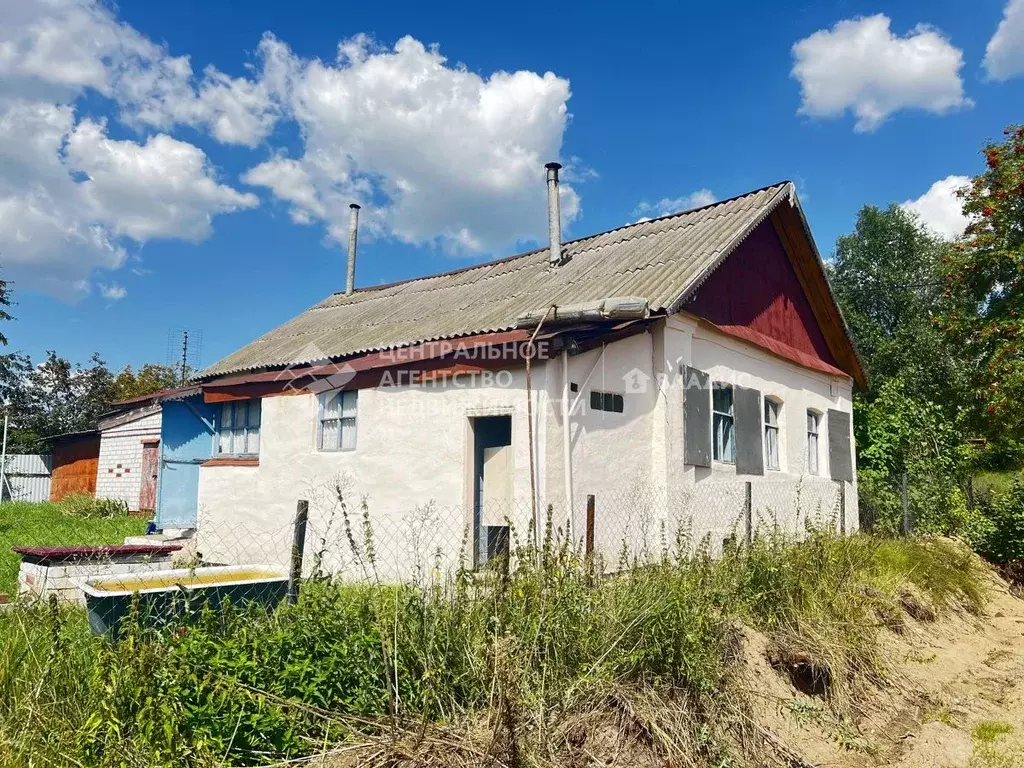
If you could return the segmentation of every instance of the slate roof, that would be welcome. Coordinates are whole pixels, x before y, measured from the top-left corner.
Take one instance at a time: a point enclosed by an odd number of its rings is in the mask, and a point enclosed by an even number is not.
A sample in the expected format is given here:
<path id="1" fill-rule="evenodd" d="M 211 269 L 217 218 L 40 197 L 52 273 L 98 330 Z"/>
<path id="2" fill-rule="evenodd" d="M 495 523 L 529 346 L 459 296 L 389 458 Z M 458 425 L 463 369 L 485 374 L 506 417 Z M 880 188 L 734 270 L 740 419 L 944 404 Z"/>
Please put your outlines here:
<path id="1" fill-rule="evenodd" d="M 359 289 L 349 296 L 340 291 L 202 371 L 196 378 L 203 379 L 254 370 L 284 367 L 442 339 L 514 328 L 518 316 L 554 305 L 563 306 L 625 296 L 647 299 L 651 313 L 675 311 L 682 298 L 700 284 L 778 204 L 796 194 L 791 182 L 782 182 L 741 196 L 680 213 L 635 223 L 563 244 L 563 265 L 550 268 L 546 247 L 485 264 L 387 285 Z"/>

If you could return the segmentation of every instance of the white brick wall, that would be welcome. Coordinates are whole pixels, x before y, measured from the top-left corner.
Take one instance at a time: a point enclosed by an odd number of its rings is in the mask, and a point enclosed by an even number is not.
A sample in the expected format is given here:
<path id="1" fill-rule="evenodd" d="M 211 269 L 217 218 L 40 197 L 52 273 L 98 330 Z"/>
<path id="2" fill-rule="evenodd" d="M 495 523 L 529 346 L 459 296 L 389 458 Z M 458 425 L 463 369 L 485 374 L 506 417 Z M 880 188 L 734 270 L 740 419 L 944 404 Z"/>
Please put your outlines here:
<path id="1" fill-rule="evenodd" d="M 142 471 L 143 441 L 159 439 L 161 431 L 161 414 L 159 411 L 127 423 L 102 431 L 99 456 L 96 497 L 123 500 L 133 512 L 138 510 Z"/>

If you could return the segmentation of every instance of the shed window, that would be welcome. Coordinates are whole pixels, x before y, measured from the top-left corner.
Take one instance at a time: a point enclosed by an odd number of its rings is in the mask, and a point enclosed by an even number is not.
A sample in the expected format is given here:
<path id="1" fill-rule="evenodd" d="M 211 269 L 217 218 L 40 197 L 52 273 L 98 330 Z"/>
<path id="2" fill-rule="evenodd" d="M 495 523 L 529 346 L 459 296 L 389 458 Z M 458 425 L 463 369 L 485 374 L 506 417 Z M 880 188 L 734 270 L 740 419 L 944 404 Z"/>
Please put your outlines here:
<path id="1" fill-rule="evenodd" d="M 324 393 L 320 398 L 320 409 L 318 446 L 320 451 L 338 451 L 355 450 L 356 444 L 357 390 Z"/>
<path id="2" fill-rule="evenodd" d="M 624 399 L 622 394 L 603 392 L 592 390 L 590 394 L 590 406 L 592 410 L 620 413 L 624 412 Z"/>
<path id="3" fill-rule="evenodd" d="M 729 463 L 735 463 L 733 389 L 731 385 L 715 382 L 713 386 L 712 400 L 714 441 L 713 446 L 713 458 L 717 461 Z"/>
<path id="4" fill-rule="evenodd" d="M 261 399 L 225 402 L 222 406 L 218 424 L 218 437 L 217 454 L 227 456 L 258 456 L 260 444 Z"/>
<path id="5" fill-rule="evenodd" d="M 779 438 L 779 414 L 781 407 L 781 403 L 771 398 L 764 398 L 764 435 L 766 468 L 772 470 L 780 470 Z"/>
<path id="6" fill-rule="evenodd" d="M 811 410 L 807 410 L 807 465 L 809 473 L 815 475 L 819 474 L 819 434 L 821 414 Z"/>

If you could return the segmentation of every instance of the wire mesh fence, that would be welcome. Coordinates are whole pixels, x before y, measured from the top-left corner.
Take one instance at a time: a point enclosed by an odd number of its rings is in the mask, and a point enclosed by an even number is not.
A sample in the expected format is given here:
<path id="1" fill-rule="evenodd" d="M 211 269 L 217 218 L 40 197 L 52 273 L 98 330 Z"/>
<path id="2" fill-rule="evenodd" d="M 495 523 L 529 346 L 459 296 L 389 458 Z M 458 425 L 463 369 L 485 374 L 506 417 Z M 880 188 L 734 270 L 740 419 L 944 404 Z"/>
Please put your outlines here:
<path id="1" fill-rule="evenodd" d="M 13 600 L 57 599 L 76 603 L 108 604 L 109 620 L 96 620 L 101 632 L 124 611 L 131 594 L 162 595 L 157 602 L 190 596 L 216 595 L 218 599 L 279 601 L 293 595 L 303 579 L 390 584 L 449 579 L 458 573 L 480 571 L 497 558 L 546 542 L 591 559 L 598 570 L 609 573 L 630 565 L 701 551 L 715 557 L 731 544 L 742 544 L 766 529 L 797 537 L 810 527 L 830 527 L 841 533 L 856 528 L 855 501 L 847 485 L 820 478 L 745 480 L 713 477 L 673 489 L 606 489 L 578 495 L 570 505 L 562 499 L 532 502 L 529 498 L 442 505 L 431 499 L 410 507 L 383 507 L 350 492 L 342 477 L 312 487 L 284 513 L 253 509 L 242 515 L 202 509 L 195 530 L 182 537 L 138 536 L 138 522 L 126 518 L 86 519 L 73 526 L 43 518 L 21 519 L 0 513 L 0 591 Z"/>

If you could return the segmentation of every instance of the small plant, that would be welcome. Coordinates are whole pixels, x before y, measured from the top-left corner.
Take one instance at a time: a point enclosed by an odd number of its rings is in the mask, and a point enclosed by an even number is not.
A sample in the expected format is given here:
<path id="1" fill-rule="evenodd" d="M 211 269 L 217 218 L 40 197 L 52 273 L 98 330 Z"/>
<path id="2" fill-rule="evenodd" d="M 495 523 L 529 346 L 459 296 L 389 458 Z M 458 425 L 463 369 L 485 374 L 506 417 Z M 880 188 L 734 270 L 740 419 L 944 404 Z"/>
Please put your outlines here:
<path id="1" fill-rule="evenodd" d="M 127 503 L 119 499 L 101 499 L 85 494 L 69 494 L 56 504 L 61 513 L 69 517 L 88 519 L 109 519 L 128 516 L 129 512 Z"/>

